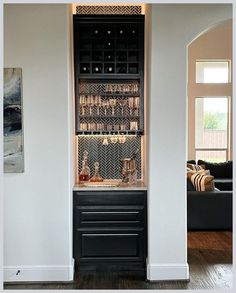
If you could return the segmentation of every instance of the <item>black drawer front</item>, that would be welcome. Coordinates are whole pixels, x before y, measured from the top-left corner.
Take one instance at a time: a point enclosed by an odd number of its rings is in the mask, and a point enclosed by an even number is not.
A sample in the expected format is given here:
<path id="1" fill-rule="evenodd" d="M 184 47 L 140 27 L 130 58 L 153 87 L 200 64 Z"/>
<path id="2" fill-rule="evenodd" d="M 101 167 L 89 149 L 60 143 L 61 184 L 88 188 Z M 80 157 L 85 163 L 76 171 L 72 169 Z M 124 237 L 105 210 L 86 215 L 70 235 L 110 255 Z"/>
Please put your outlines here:
<path id="1" fill-rule="evenodd" d="M 118 191 L 95 191 L 91 192 L 83 191 L 74 191 L 74 204 L 77 205 L 131 205 L 144 205 L 146 200 L 146 192 L 144 191 L 124 191 L 126 192 Z"/>
<path id="2" fill-rule="evenodd" d="M 100 206 L 96 206 L 96 208 L 89 206 L 76 206 L 74 211 L 74 215 L 75 219 L 74 220 L 76 227 L 98 227 L 105 226 L 103 227 L 112 226 L 131 226 L 129 227 L 138 226 L 144 226 L 144 207 L 142 206 L 127 207 L 127 206 L 120 207 L 106 206 L 108 207 Z"/>
<path id="3" fill-rule="evenodd" d="M 78 231 L 78 237 L 81 239 L 79 251 L 79 257 L 81 261 L 104 261 L 119 260 L 117 261 L 126 260 L 141 261 L 144 257 L 143 245 L 144 237 L 143 231 L 88 231 Z"/>
<path id="4" fill-rule="evenodd" d="M 75 260 L 76 270 L 82 271 L 89 270 L 93 271 L 98 270 L 106 271 L 113 270 L 145 270 L 146 252 L 146 191 L 80 191 L 74 192 L 73 203 L 73 255 Z"/>

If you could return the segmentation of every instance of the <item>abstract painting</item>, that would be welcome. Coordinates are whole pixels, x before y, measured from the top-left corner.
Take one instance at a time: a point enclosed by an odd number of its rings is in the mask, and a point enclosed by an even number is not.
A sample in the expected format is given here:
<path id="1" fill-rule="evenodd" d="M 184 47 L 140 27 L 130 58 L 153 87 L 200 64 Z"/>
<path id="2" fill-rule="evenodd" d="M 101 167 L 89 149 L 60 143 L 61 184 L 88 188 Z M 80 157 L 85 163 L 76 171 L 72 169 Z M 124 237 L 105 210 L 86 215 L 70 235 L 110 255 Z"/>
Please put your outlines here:
<path id="1" fill-rule="evenodd" d="M 20 173 L 24 172 L 24 165 L 23 142 L 22 114 L 22 68 L 4 68 L 4 173 Z"/>

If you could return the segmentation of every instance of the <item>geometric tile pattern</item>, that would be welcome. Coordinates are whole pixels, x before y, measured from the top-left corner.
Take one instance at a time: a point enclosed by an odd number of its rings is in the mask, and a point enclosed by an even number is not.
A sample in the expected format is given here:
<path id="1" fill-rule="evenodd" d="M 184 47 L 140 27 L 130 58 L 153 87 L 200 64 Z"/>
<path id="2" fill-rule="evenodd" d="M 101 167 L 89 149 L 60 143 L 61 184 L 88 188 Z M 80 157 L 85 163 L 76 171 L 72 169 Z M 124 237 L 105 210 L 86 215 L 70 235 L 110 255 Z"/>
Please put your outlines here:
<path id="1" fill-rule="evenodd" d="M 98 136 L 90 136 L 86 135 L 84 136 L 78 136 L 78 167 L 79 165 L 78 175 L 81 170 L 82 164 L 83 154 L 85 150 L 89 152 L 88 157 L 88 161 L 90 169 L 91 175 L 92 177 L 94 173 L 94 163 L 99 161 L 100 169 L 100 175 L 105 179 L 123 179 L 120 173 L 121 165 L 120 160 L 124 158 L 129 158 L 136 152 L 137 148 L 139 151 L 136 157 L 137 178 L 141 179 L 142 162 L 141 159 L 141 136 L 125 136 L 126 140 L 123 144 L 118 141 L 112 144 L 110 139 L 115 137 L 119 138 L 121 136 L 114 136 L 116 135 L 108 136 L 104 135 Z M 108 145 L 103 144 L 104 139 L 108 139 Z"/>
<path id="2" fill-rule="evenodd" d="M 142 12 L 142 7 L 140 6 L 107 6 L 103 5 L 105 6 L 76 6 L 76 14 L 82 14 L 107 15 L 107 14 L 112 15 L 118 14 L 123 15 L 140 15 Z"/>

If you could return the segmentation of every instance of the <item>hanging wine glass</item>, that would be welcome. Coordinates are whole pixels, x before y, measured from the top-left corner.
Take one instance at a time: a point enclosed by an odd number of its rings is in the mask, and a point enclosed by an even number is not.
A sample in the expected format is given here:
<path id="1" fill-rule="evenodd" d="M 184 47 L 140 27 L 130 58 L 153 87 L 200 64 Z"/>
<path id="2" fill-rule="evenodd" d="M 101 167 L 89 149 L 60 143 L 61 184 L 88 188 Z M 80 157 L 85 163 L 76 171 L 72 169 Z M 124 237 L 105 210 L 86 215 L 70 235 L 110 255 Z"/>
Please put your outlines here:
<path id="1" fill-rule="evenodd" d="M 92 115 L 92 108 L 94 105 L 94 96 L 93 95 L 89 95 L 87 98 L 87 105 L 89 108 L 89 114 Z"/>
<path id="2" fill-rule="evenodd" d="M 121 109 L 121 114 L 123 117 L 124 113 L 124 108 L 127 102 L 127 101 L 123 96 L 122 98 L 118 100 L 118 104 L 120 105 Z"/>
<path id="3" fill-rule="evenodd" d="M 82 115 L 85 115 L 85 111 L 86 101 L 86 96 L 84 95 L 80 95 L 80 104 L 82 111 Z"/>
<path id="4" fill-rule="evenodd" d="M 115 98 L 111 98 L 110 100 L 109 98 L 109 103 L 112 109 L 112 116 L 116 115 L 115 114 L 115 108 L 117 100 Z"/>
<path id="5" fill-rule="evenodd" d="M 129 97 L 128 99 L 128 103 L 130 110 L 130 115 L 132 115 L 132 111 L 134 107 L 134 98 L 133 97 Z"/>
<path id="6" fill-rule="evenodd" d="M 97 115 L 101 114 L 99 113 L 100 111 L 99 110 L 102 105 L 101 95 L 100 97 L 100 95 L 96 95 L 94 99 L 94 104 L 97 108 Z"/>
<path id="7" fill-rule="evenodd" d="M 134 105 L 133 106 L 135 110 L 135 115 L 138 116 L 139 114 L 140 102 L 140 98 L 139 97 L 135 97 L 134 100 Z"/>
<path id="8" fill-rule="evenodd" d="M 102 101 L 102 108 L 103 106 L 105 113 L 105 117 L 107 114 L 107 110 L 109 107 L 109 101 L 105 100 L 106 101 Z"/>

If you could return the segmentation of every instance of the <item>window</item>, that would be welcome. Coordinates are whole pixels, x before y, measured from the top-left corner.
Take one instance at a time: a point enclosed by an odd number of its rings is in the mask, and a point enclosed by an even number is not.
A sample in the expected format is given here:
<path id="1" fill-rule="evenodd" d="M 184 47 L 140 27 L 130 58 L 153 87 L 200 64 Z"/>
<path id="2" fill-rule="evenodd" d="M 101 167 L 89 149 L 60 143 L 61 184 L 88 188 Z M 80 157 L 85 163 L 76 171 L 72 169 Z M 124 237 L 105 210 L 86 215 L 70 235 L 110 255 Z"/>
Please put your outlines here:
<path id="1" fill-rule="evenodd" d="M 221 61 L 213 60 L 215 61 L 196 61 L 196 83 L 229 83 L 230 81 L 230 62 L 229 60 Z"/>
<path id="2" fill-rule="evenodd" d="M 229 130 L 229 97 L 197 97 L 195 101 L 195 144 L 196 160 L 201 159 L 213 162 L 220 162 L 228 160 Z"/>

